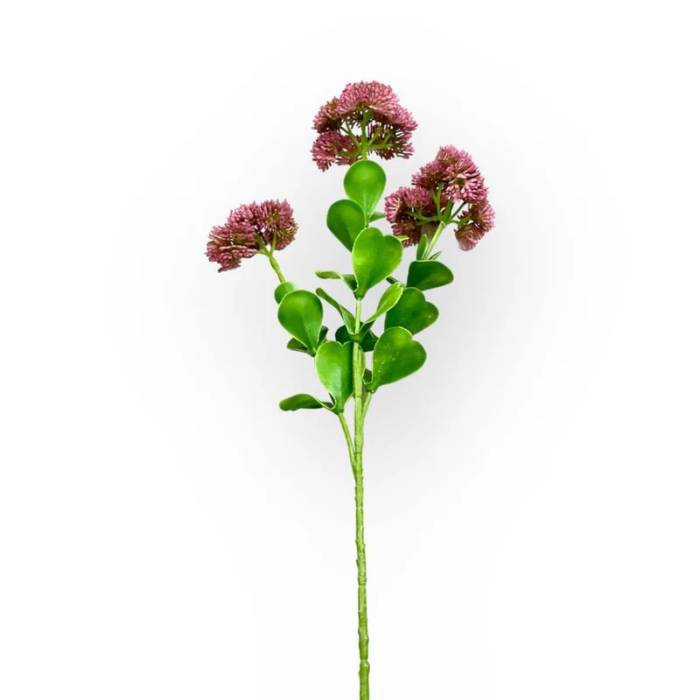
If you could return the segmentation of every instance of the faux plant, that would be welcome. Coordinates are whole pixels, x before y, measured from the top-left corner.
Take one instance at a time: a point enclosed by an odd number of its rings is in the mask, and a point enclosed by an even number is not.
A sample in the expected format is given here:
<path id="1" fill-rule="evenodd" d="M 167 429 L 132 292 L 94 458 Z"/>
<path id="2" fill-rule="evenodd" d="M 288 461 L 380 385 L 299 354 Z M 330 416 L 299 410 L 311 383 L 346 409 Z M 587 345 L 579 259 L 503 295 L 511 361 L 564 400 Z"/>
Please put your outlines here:
<path id="1" fill-rule="evenodd" d="M 360 700 L 369 700 L 369 646 L 367 604 L 367 574 L 364 529 L 363 454 L 365 423 L 372 398 L 387 386 L 419 370 L 426 361 L 426 350 L 414 337 L 438 319 L 438 308 L 428 299 L 427 292 L 453 282 L 453 272 L 439 259 L 442 232 L 451 227 L 461 250 L 471 250 L 495 222 L 483 177 L 469 155 L 453 146 L 440 147 L 435 158 L 416 171 L 410 186 L 400 187 L 385 198 L 383 212 L 377 210 L 387 182 L 383 168 L 373 159 L 409 158 L 413 152 L 411 138 L 417 124 L 389 86 L 375 82 L 349 83 L 339 96 L 323 105 L 312 123 L 318 134 L 312 148 L 312 158 L 322 172 L 334 165 L 349 166 L 343 178 L 345 197 L 331 204 L 326 217 L 327 229 L 350 254 L 349 271 L 321 270 L 315 276 L 335 285 L 353 302 L 340 302 L 338 291 L 302 289 L 285 278 L 275 255 L 293 241 L 298 229 L 288 202 L 274 200 L 244 205 L 232 212 L 224 225 L 212 228 L 207 247 L 208 258 L 219 265 L 219 272 L 238 268 L 244 259 L 259 256 L 267 258 L 279 281 L 274 291 L 279 322 L 290 337 L 286 348 L 310 356 L 327 398 L 301 392 L 280 401 L 281 410 L 323 409 L 338 419 L 347 447 L 355 485 L 355 525 L 357 562 Z M 405 250 L 414 245 L 415 254 L 404 281 L 397 273 Z M 384 286 L 376 307 L 365 308 L 363 304 L 369 289 Z M 330 339 L 328 325 L 324 325 L 324 302 L 338 323 Z M 393 232 L 384 234 L 380 223 L 385 217 Z M 346 415 L 353 413 L 352 430 Z M 352 399 L 352 411 L 345 408 Z"/>

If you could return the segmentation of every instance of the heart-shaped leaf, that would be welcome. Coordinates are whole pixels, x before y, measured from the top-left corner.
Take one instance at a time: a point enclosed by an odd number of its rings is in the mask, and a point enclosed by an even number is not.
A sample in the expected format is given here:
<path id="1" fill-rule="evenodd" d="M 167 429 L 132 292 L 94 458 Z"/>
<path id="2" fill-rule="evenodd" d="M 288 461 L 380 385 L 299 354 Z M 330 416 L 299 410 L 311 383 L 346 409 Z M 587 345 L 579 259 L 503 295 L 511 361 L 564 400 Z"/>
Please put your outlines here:
<path id="1" fill-rule="evenodd" d="M 362 332 L 360 334 L 360 345 L 363 351 L 368 352 L 372 352 L 377 341 L 377 336 L 373 333 L 371 329 L 367 328 Z M 343 343 L 348 342 L 352 342 L 352 337 L 345 326 L 340 326 L 335 333 L 335 339 L 339 342 Z"/>
<path id="2" fill-rule="evenodd" d="M 368 160 L 361 160 L 352 165 L 347 172 L 344 179 L 344 188 L 349 198 L 358 204 L 364 213 L 365 221 L 368 221 L 383 193 L 386 183 L 386 176 L 382 168 L 376 162 Z"/>
<path id="3" fill-rule="evenodd" d="M 414 335 L 429 326 L 437 320 L 439 313 L 438 308 L 433 304 L 427 301 L 422 291 L 412 287 L 407 287 L 404 291 L 397 304 L 386 313 L 385 328 L 396 327 L 404 327 Z"/>
<path id="4" fill-rule="evenodd" d="M 335 412 L 341 412 L 353 389 L 353 356 L 352 343 L 340 343 L 336 341 L 328 341 L 321 346 L 316 353 L 315 364 L 317 374 L 320 380 L 334 399 L 334 408 Z"/>
<path id="5" fill-rule="evenodd" d="M 376 391 L 380 386 L 398 381 L 416 371 L 425 363 L 426 353 L 422 345 L 414 340 L 410 332 L 403 327 L 394 327 L 386 330 L 380 337 L 374 349 L 372 373 L 372 378 L 369 387 L 372 392 Z"/>
<path id="6" fill-rule="evenodd" d="M 322 325 L 323 311 L 320 299 L 314 294 L 305 290 L 296 290 L 285 295 L 278 308 L 278 319 L 281 325 L 295 338 L 307 348 L 310 352 L 314 353 L 319 345 Z"/>
<path id="7" fill-rule="evenodd" d="M 370 323 L 377 319 L 381 315 L 386 313 L 394 307 L 399 302 L 404 290 L 403 285 L 397 282 L 387 288 L 379 299 L 378 305 L 376 311 L 367 319 L 366 323 Z"/>
<path id="8" fill-rule="evenodd" d="M 280 401 L 279 406 L 282 411 L 293 411 L 301 409 L 306 409 L 329 408 L 329 404 L 321 401 L 318 399 L 308 394 L 295 394 Z"/>
<path id="9" fill-rule="evenodd" d="M 294 290 L 295 286 L 292 282 L 284 282 L 279 285 L 275 288 L 274 295 L 276 302 L 279 304 L 282 300 L 286 294 Z"/>
<path id="10" fill-rule="evenodd" d="M 352 250 L 352 246 L 357 235 L 365 226 L 365 214 L 359 204 L 354 201 L 348 200 L 339 200 L 332 204 L 328 210 L 326 222 L 329 229 L 336 237 L 348 250 Z"/>
<path id="11" fill-rule="evenodd" d="M 412 262 L 409 267 L 407 283 L 407 287 L 413 287 L 424 290 L 435 288 L 451 283 L 454 278 L 453 274 L 449 268 L 442 263 L 432 260 L 418 260 Z"/>
<path id="12" fill-rule="evenodd" d="M 352 262 L 357 282 L 356 298 L 362 298 L 368 290 L 389 276 L 400 264 L 403 250 L 400 242 L 392 235 L 384 236 L 379 229 L 371 227 L 363 230 L 356 239 L 352 252 Z"/>

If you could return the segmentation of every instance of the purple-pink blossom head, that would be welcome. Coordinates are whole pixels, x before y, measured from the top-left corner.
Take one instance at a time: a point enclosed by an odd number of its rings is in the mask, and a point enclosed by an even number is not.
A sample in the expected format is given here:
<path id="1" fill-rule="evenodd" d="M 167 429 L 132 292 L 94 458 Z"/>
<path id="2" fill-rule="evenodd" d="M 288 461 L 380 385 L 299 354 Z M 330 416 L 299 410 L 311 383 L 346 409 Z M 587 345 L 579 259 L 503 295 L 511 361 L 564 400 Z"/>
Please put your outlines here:
<path id="1" fill-rule="evenodd" d="M 452 146 L 444 146 L 439 149 L 435 159 L 423 166 L 412 178 L 413 187 L 403 187 L 386 198 L 385 213 L 395 235 L 404 237 L 404 245 L 416 245 L 424 233 L 430 237 L 440 223 L 444 226 L 456 224 L 455 234 L 462 250 L 471 250 L 483 236 L 494 224 L 494 211 L 488 200 L 488 192 L 483 177 L 469 154 Z"/>
<path id="2" fill-rule="evenodd" d="M 424 233 L 432 233 L 437 225 L 437 211 L 435 199 L 430 191 L 422 187 L 414 186 L 412 187 L 402 187 L 385 198 L 385 213 L 388 221 L 391 225 L 394 235 L 402 237 L 404 246 L 416 245 Z"/>
<path id="3" fill-rule="evenodd" d="M 281 250 L 293 240 L 297 230 L 297 225 L 293 216 L 293 210 L 286 200 L 268 200 L 259 204 L 255 202 L 241 206 L 231 212 L 226 222 L 221 226 L 216 226 L 210 231 L 206 253 L 209 260 L 219 264 L 219 272 L 239 267 L 242 259 L 251 257 L 267 246 L 272 250 Z"/>
<path id="4" fill-rule="evenodd" d="M 476 203 L 486 196 L 486 189 L 482 175 L 469 154 L 452 146 L 444 146 L 439 149 L 435 159 L 422 167 L 412 178 L 412 184 L 431 190 L 438 190 L 454 203 L 462 201 L 469 203 Z"/>
<path id="5" fill-rule="evenodd" d="M 485 234 L 492 229 L 495 223 L 495 213 L 492 206 L 485 197 L 479 202 L 471 205 L 468 210 L 461 214 L 457 222 L 457 227 L 455 231 L 455 236 L 461 249 L 467 251 L 472 250 Z"/>
<path id="6" fill-rule="evenodd" d="M 339 96 L 323 105 L 314 119 L 314 128 L 319 134 L 312 148 L 312 156 L 320 170 L 326 170 L 333 164 L 351 164 L 370 152 L 374 152 L 383 159 L 398 157 L 408 158 L 413 152 L 411 136 L 417 125 L 411 114 L 399 104 L 398 99 L 390 86 L 374 81 L 348 84 Z"/>

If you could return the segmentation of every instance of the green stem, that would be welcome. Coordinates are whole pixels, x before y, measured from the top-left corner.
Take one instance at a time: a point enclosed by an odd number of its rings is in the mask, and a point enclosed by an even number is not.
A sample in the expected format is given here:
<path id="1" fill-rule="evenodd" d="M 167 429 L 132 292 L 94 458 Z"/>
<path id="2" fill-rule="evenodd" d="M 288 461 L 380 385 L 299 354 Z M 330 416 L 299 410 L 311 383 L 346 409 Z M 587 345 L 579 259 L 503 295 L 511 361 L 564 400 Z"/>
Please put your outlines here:
<path id="1" fill-rule="evenodd" d="M 363 460 L 364 423 L 366 405 L 363 394 L 364 354 L 358 341 L 353 344 L 353 388 L 354 410 L 354 431 L 353 470 L 355 485 L 355 508 L 358 598 L 358 630 L 360 663 L 359 668 L 360 691 L 359 696 L 360 700 L 369 700 L 369 658 L 368 654 L 369 638 L 368 634 L 366 557 L 364 535 L 364 505 Z M 359 333 L 361 324 L 361 300 L 356 300 L 355 333 Z"/>
<path id="2" fill-rule="evenodd" d="M 267 251 L 266 249 L 260 250 L 268 259 L 279 280 L 280 284 L 286 283 L 286 279 L 283 274 L 278 262 L 274 256 L 273 250 Z"/>
<path id="3" fill-rule="evenodd" d="M 442 232 L 445 228 L 447 224 L 443 221 L 440 221 L 434 233 L 426 250 L 424 254 L 423 259 L 427 259 L 430 255 L 434 247 Z"/>

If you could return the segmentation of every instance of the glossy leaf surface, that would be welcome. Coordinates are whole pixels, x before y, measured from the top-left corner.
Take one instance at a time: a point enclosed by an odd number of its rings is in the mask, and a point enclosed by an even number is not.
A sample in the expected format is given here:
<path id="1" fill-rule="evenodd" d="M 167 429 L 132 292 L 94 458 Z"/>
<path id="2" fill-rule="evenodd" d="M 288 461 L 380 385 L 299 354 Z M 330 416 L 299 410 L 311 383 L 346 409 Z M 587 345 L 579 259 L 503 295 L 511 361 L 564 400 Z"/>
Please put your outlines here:
<path id="1" fill-rule="evenodd" d="M 424 290 L 435 288 L 451 283 L 454 278 L 453 274 L 449 268 L 442 263 L 432 260 L 423 260 L 421 261 L 414 261 L 410 264 L 409 269 L 407 283 L 407 287 L 413 287 Z"/>
<path id="2" fill-rule="evenodd" d="M 278 308 L 278 319 L 280 323 L 290 334 L 310 351 L 315 352 L 320 342 L 323 313 L 321 301 L 315 294 L 305 290 L 296 290 L 285 295 Z"/>
<path id="3" fill-rule="evenodd" d="M 296 288 L 292 282 L 285 282 L 280 284 L 275 288 L 274 295 L 275 300 L 279 304 L 282 300 L 286 294 L 294 290 Z"/>
<path id="4" fill-rule="evenodd" d="M 360 345 L 363 351 L 368 352 L 372 352 L 378 338 L 372 331 L 371 329 L 367 329 L 360 334 Z M 352 342 L 352 337 L 345 326 L 340 326 L 335 333 L 335 339 L 341 343 Z"/>
<path id="5" fill-rule="evenodd" d="M 414 340 L 410 332 L 404 328 L 394 327 L 386 330 L 378 340 L 374 350 L 371 382 L 369 386 L 370 391 L 376 391 L 380 386 L 398 381 L 418 370 L 425 363 L 426 353 L 422 345 Z"/>
<path id="6" fill-rule="evenodd" d="M 352 258 L 353 268 L 357 282 L 356 296 L 361 299 L 368 290 L 389 276 L 399 266 L 402 255 L 402 246 L 395 236 L 389 235 L 385 236 L 378 228 L 370 227 L 362 231 L 356 239 L 352 252 Z"/>
<path id="7" fill-rule="evenodd" d="M 348 197 L 360 206 L 366 221 L 372 215 L 383 193 L 386 183 L 386 176 L 382 168 L 376 162 L 368 160 L 360 160 L 351 166 L 346 173 L 343 184 Z"/>
<path id="8" fill-rule="evenodd" d="M 389 286 L 380 297 L 376 311 L 367 319 L 366 323 L 370 323 L 389 311 L 400 301 L 404 288 L 400 283 L 396 282 Z"/>
<path id="9" fill-rule="evenodd" d="M 422 291 L 412 287 L 407 287 L 396 305 L 387 312 L 385 323 L 385 328 L 396 327 L 402 327 L 415 334 L 426 328 L 436 321 L 439 315 L 438 307 L 427 301 Z"/>
<path id="10" fill-rule="evenodd" d="M 345 199 L 347 200 L 339 200 L 332 204 L 328 210 L 326 222 L 329 229 L 335 236 L 348 250 L 352 250 L 353 243 L 355 238 L 365 225 L 365 213 L 358 203 L 354 201 Z"/>
<path id="11" fill-rule="evenodd" d="M 293 411 L 301 409 L 314 409 L 326 407 L 326 405 L 318 399 L 308 394 L 295 394 L 280 401 L 279 406 L 282 411 Z"/>
<path id="12" fill-rule="evenodd" d="M 328 341 L 319 348 L 315 360 L 316 371 L 320 380 L 334 399 L 334 410 L 339 413 L 352 393 L 352 343 L 342 343 L 335 341 Z"/>

